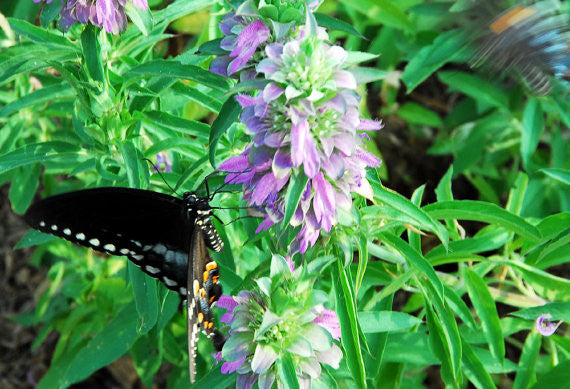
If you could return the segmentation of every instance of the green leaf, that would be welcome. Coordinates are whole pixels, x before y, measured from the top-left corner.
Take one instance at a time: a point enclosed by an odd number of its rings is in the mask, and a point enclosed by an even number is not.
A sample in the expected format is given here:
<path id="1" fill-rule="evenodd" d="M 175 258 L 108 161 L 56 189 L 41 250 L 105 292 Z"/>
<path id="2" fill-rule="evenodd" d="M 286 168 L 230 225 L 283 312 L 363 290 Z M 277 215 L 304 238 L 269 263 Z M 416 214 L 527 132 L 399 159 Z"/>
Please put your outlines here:
<path id="1" fill-rule="evenodd" d="M 528 320 L 535 321 L 540 315 L 547 314 L 551 314 L 552 318 L 548 320 L 554 321 L 563 320 L 570 323 L 570 302 L 555 302 L 539 306 L 524 309 L 511 313 L 511 315 L 522 318 Z"/>
<path id="2" fill-rule="evenodd" d="M 539 240 L 541 236 L 539 230 L 534 226 L 527 222 L 522 218 L 507 211 L 494 204 L 479 201 L 467 200 L 454 200 L 452 201 L 441 201 L 424 206 L 422 209 L 432 217 L 436 219 L 454 218 L 460 220 L 471 220 L 495 224 L 517 233 L 526 238 L 534 241 Z"/>
<path id="3" fill-rule="evenodd" d="M 399 107 L 397 113 L 401 118 L 412 124 L 424 125 L 434 127 L 439 127 L 443 125 L 441 118 L 434 112 L 416 103 L 412 102 L 406 102 Z"/>
<path id="4" fill-rule="evenodd" d="M 242 109 L 241 106 L 235 98 L 235 95 L 231 95 L 223 105 L 217 117 L 212 124 L 209 139 L 209 156 L 212 167 L 216 167 L 215 159 L 216 147 L 218 142 L 221 137 L 237 119 Z"/>
<path id="5" fill-rule="evenodd" d="M 195 0 L 191 1 L 183 0 L 178 0 L 173 2 L 163 9 L 154 13 L 155 20 L 157 25 L 164 22 L 169 23 L 184 16 L 204 9 L 208 9 L 218 3 L 217 0 Z"/>
<path id="6" fill-rule="evenodd" d="M 522 125 L 521 150 L 522 159 L 525 166 L 527 166 L 531 157 L 534 153 L 538 144 L 539 138 L 544 126 L 544 115 L 540 101 L 536 98 L 530 98 L 525 107 Z"/>
<path id="7" fill-rule="evenodd" d="M 47 28 L 52 23 L 58 15 L 63 5 L 62 2 L 56 1 L 49 4 L 44 4 L 41 12 L 40 19 L 40 23 L 43 28 Z"/>
<path id="8" fill-rule="evenodd" d="M 465 31 L 453 30 L 438 35 L 432 45 L 423 47 L 407 64 L 401 76 L 401 78 L 405 85 L 408 93 L 412 91 L 421 83 L 447 62 L 460 61 L 466 61 L 469 57 L 469 53 L 465 50 L 467 38 Z"/>
<path id="9" fill-rule="evenodd" d="M 12 18 L 8 18 L 10 25 L 14 31 L 21 35 L 28 37 L 33 41 L 53 47 L 72 49 L 79 53 L 79 49 L 65 37 L 57 35 L 43 28 L 35 26 L 25 21 Z"/>
<path id="10" fill-rule="evenodd" d="M 83 51 L 83 55 L 89 74 L 93 80 L 100 82 L 104 82 L 104 74 L 103 65 L 101 57 L 101 46 L 98 39 L 98 33 L 99 29 L 89 24 L 85 28 L 81 35 L 81 42 Z"/>
<path id="11" fill-rule="evenodd" d="M 284 386 L 286 388 L 296 389 L 301 388 L 298 381 L 294 363 L 292 357 L 290 353 L 282 353 L 276 362 L 278 370 L 280 381 Z"/>
<path id="12" fill-rule="evenodd" d="M 559 363 L 548 372 L 539 377 L 538 381 L 533 387 L 533 389 L 540 389 L 563 388 L 562 383 L 566 383 L 566 387 L 570 381 L 570 360 L 566 360 Z"/>
<path id="13" fill-rule="evenodd" d="M 342 0 L 341 1 L 346 7 L 355 9 L 357 11 L 366 16 L 366 18 L 372 21 L 406 31 L 407 30 L 411 30 L 415 27 L 410 21 L 407 16 L 398 6 L 398 4 L 388 0 L 360 0 L 358 1 Z"/>
<path id="14" fill-rule="evenodd" d="M 25 168 L 20 168 L 18 174 L 14 174 L 10 187 L 9 194 L 10 201 L 11 201 L 13 210 L 17 213 L 23 213 L 31 203 L 36 193 L 39 183 L 40 174 L 42 169 L 40 164 L 37 163 Z"/>
<path id="15" fill-rule="evenodd" d="M 339 30 L 363 39 L 366 39 L 366 37 L 356 30 L 352 25 L 347 23 L 343 21 L 322 13 L 315 12 L 314 15 L 318 25 L 326 28 L 330 30 Z"/>
<path id="16" fill-rule="evenodd" d="M 502 330 L 496 307 L 495 302 L 482 278 L 472 270 L 467 267 L 463 267 L 463 275 L 471 301 L 475 310 L 481 321 L 481 324 L 490 347 L 491 352 L 503 365 L 505 356 L 505 348 Z"/>
<path id="17" fill-rule="evenodd" d="M 194 141 L 198 146 L 204 140 L 205 140 L 210 132 L 210 127 L 206 124 L 201 122 L 180 117 L 161 111 L 149 111 L 142 113 L 138 113 L 139 117 L 144 118 L 145 123 L 152 125 L 157 125 L 177 132 L 183 134 L 194 136 L 200 138 Z"/>
<path id="18" fill-rule="evenodd" d="M 285 197 L 285 210 L 284 217 L 281 223 L 284 228 L 288 225 L 296 210 L 299 204 L 302 194 L 306 187 L 308 182 L 308 178 L 301 169 L 298 169 L 296 174 L 293 174 L 290 179 Z"/>
<path id="19" fill-rule="evenodd" d="M 367 67 L 356 67 L 350 69 L 350 73 L 351 72 L 355 78 L 357 84 L 364 84 L 382 80 L 389 76 L 390 72 L 373 68 Z"/>
<path id="20" fill-rule="evenodd" d="M 141 335 L 148 333 L 153 328 L 157 321 L 158 317 L 158 305 L 159 307 L 157 288 L 157 280 L 142 272 L 135 264 L 130 261 L 127 264 L 135 299 L 138 316 L 137 332 Z"/>
<path id="21" fill-rule="evenodd" d="M 478 389 L 488 389 L 496 387 L 490 375 L 469 344 L 461 337 L 463 354 L 462 357 L 462 368 L 469 380 Z"/>
<path id="22" fill-rule="evenodd" d="M 100 331 L 94 337 L 86 346 L 78 351 L 74 356 L 66 372 L 62 372 L 60 380 L 61 386 L 67 386 L 80 381 L 86 378 L 94 372 L 107 365 L 124 354 L 134 343 L 137 337 L 137 321 L 138 317 L 136 310 L 135 303 L 131 302 L 123 308 L 115 318 Z"/>
<path id="23" fill-rule="evenodd" d="M 142 158 L 139 154 L 138 151 L 132 141 L 126 140 L 119 143 L 118 147 L 123 157 L 129 182 L 129 186 L 132 188 L 142 188 L 141 174 L 144 174 L 141 168 L 141 162 Z M 146 163 L 144 166 L 146 167 Z"/>
<path id="24" fill-rule="evenodd" d="M 535 331 L 531 331 L 526 338 L 523 348 L 513 386 L 513 389 L 529 389 L 535 380 L 535 368 L 539 353 L 542 340 L 542 336 Z"/>
<path id="25" fill-rule="evenodd" d="M 526 284 L 527 283 L 531 286 L 538 295 L 549 300 L 558 300 L 565 301 L 570 300 L 570 280 L 550 274 L 544 271 L 517 261 L 509 261 L 502 260 L 493 262 L 502 264 L 506 266 L 515 267 L 523 273 Z"/>
<path id="26" fill-rule="evenodd" d="M 493 84 L 477 76 L 463 72 L 451 71 L 447 71 L 445 72 L 439 72 L 438 76 L 441 81 L 449 86 L 453 90 L 457 90 L 483 103 L 508 110 L 508 97 L 503 91 L 499 89 Z"/>
<path id="27" fill-rule="evenodd" d="M 333 276 L 336 300 L 336 311 L 339 318 L 341 329 L 341 340 L 345 352 L 344 354 L 351 374 L 356 383 L 360 387 L 366 387 L 366 375 L 364 362 L 358 334 L 359 334 L 358 323 L 356 313 L 356 308 L 352 291 L 346 270 L 342 265 L 343 260 L 339 259 L 335 268 L 333 265 Z"/>
<path id="28" fill-rule="evenodd" d="M 31 229 L 26 232 L 26 233 L 13 249 L 23 248 L 38 245 L 57 239 L 55 236 Z"/>
<path id="29" fill-rule="evenodd" d="M 230 81 L 226 78 L 210 72 L 194 65 L 185 65 L 178 61 L 174 60 L 154 60 L 140 65 L 131 69 L 128 73 L 131 77 L 150 76 L 157 76 L 190 80 L 219 91 L 224 92 L 230 87 Z"/>
<path id="30" fill-rule="evenodd" d="M 28 107 L 38 104 L 45 103 L 49 101 L 63 99 L 69 99 L 75 96 L 74 92 L 66 82 L 57 84 L 39 89 L 31 93 L 27 94 L 16 100 L 4 106 L 0 111 L 0 117 L 4 117 Z"/>
<path id="31" fill-rule="evenodd" d="M 443 299 L 443 285 L 432 266 L 422 255 L 412 248 L 409 244 L 393 234 L 388 232 L 382 232 L 378 235 L 385 243 L 393 248 L 403 256 L 409 264 L 413 266 L 417 269 L 429 280 L 440 299 Z"/>
<path id="32" fill-rule="evenodd" d="M 374 200 L 378 202 L 382 202 L 415 221 L 417 227 L 423 229 L 434 232 L 437 235 L 444 245 L 447 245 L 448 239 L 448 234 L 446 229 L 430 215 L 422 209 L 418 207 L 402 196 L 400 194 L 394 193 L 383 188 L 375 188 L 374 193 Z"/>
<path id="33" fill-rule="evenodd" d="M 550 177 L 558 181 L 567 185 L 570 185 L 570 170 L 566 169 L 558 168 L 546 168 L 544 169 L 540 169 L 540 171 L 544 173 Z"/>
<path id="34" fill-rule="evenodd" d="M 0 173 L 6 172 L 21 166 L 25 166 L 37 162 L 45 162 L 49 160 L 55 160 L 72 155 L 77 155 L 79 160 L 84 160 L 78 154 L 79 147 L 65 142 L 53 141 L 26 145 L 11 152 L 0 156 Z"/>
<path id="35" fill-rule="evenodd" d="M 365 311 L 363 312 L 358 312 L 358 319 L 363 332 L 366 333 L 392 332 L 403 331 L 418 325 L 422 323 L 422 321 L 414 316 L 402 312 L 390 311 Z"/>
<path id="36" fill-rule="evenodd" d="M 137 27 L 141 32 L 141 33 L 147 37 L 149 36 L 153 28 L 153 21 L 152 14 L 149 8 L 145 9 L 141 9 L 134 6 L 131 2 L 127 2 L 125 6 L 125 10 L 129 18 Z"/>

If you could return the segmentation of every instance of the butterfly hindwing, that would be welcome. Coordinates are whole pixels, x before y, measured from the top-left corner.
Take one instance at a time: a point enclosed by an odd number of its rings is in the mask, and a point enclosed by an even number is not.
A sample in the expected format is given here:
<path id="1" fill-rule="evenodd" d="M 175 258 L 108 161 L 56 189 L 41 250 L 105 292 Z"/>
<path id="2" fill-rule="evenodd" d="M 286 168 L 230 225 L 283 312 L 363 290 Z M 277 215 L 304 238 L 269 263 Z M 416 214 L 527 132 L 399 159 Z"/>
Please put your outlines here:
<path id="1" fill-rule="evenodd" d="M 200 330 L 205 333 L 208 338 L 213 338 L 216 349 L 220 351 L 223 344 L 223 339 L 213 326 L 211 305 L 222 295 L 222 289 L 219 283 L 219 272 L 217 263 L 212 260 L 206 247 L 207 243 L 203 234 L 208 234 L 216 240 L 220 239 L 210 223 L 209 215 L 204 214 L 197 217 L 194 231 L 192 235 L 188 273 L 187 287 L 188 293 L 187 307 L 188 321 L 188 348 L 190 380 L 194 383 L 196 371 L 196 348 Z M 214 247 L 224 247 L 215 244 Z M 208 229 L 212 227 L 213 233 Z"/>

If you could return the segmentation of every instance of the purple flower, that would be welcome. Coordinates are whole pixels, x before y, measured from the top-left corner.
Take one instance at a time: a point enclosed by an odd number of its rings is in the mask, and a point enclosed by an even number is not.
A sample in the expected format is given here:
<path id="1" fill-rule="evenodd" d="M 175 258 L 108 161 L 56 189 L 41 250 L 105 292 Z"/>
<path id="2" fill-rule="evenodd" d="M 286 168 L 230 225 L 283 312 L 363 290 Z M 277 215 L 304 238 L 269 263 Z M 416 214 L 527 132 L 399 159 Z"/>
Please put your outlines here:
<path id="1" fill-rule="evenodd" d="M 557 323 L 551 322 L 549 320 L 553 316 L 550 314 L 544 314 L 539 316 L 536 320 L 535 325 L 536 330 L 543 336 L 550 336 L 554 334 L 557 329 L 562 323 L 562 320 Z"/>
<path id="2" fill-rule="evenodd" d="M 167 153 L 163 151 L 164 152 L 161 152 L 156 155 L 157 159 L 157 164 L 153 165 L 156 170 L 159 171 L 169 173 L 172 171 L 172 165 Z"/>
<path id="3" fill-rule="evenodd" d="M 267 229 L 284 218 L 285 194 L 291 177 L 304 175 L 309 179 L 290 224 L 301 228 L 296 240 L 290 247 L 290 254 L 298 251 L 302 253 L 315 244 L 322 230 L 329 232 L 337 222 L 337 210 L 341 208 L 347 210 L 351 207 L 353 192 L 372 200 L 372 189 L 366 178 L 366 167 L 378 167 L 380 160 L 363 149 L 364 136 L 357 131 L 381 129 L 381 122 L 359 118 L 359 96 L 355 93 L 356 83 L 354 76 L 344 68 L 347 53 L 340 47 L 327 44 L 325 31 L 319 30 L 319 35 L 305 38 L 302 29 L 295 40 L 271 43 L 265 47 L 266 57 L 255 68 L 268 82 L 256 96 L 240 95 L 236 98 L 243 108 L 240 118 L 252 140 L 252 144 L 241 155 L 227 159 L 219 166 L 219 170 L 229 172 L 226 182 L 243 184 L 244 198 L 252 205 L 264 207 L 266 215 L 258 230 Z"/>
<path id="4" fill-rule="evenodd" d="M 125 30 L 127 23 L 127 19 L 125 11 L 126 0 L 62 0 L 63 6 L 60 12 L 60 17 L 59 24 L 60 28 L 66 31 L 75 23 L 87 24 L 90 23 L 95 26 L 102 27 L 109 33 L 117 34 Z M 147 9 L 148 5 L 147 0 L 128 0 L 136 7 L 140 9 Z M 32 0 L 38 2 L 43 0 Z M 49 3 L 53 0 L 46 0 Z"/>
<path id="5" fill-rule="evenodd" d="M 248 63 L 260 46 L 264 44 L 269 38 L 270 31 L 261 20 L 256 20 L 252 22 L 250 17 L 237 16 L 235 11 L 226 15 L 220 23 L 219 28 L 225 36 L 221 42 L 220 47 L 229 52 L 229 54 L 216 57 L 212 61 L 210 65 L 211 72 L 225 76 L 230 76 L 240 72 L 240 77 L 243 81 L 251 78 L 256 74 L 250 67 L 248 70 Z"/>
<path id="6" fill-rule="evenodd" d="M 299 382 L 304 383 L 304 387 L 310 387 L 311 380 L 320 377 L 323 363 L 337 369 L 342 358 L 342 352 L 333 339 L 340 340 L 340 327 L 335 312 L 324 308 L 323 303 L 327 298 L 327 294 L 320 290 L 306 287 L 315 283 L 314 275 L 309 277 L 306 271 L 295 271 L 291 261 L 276 255 L 272 259 L 270 272 L 272 278 L 264 277 L 257 280 L 257 288 L 253 291 L 241 291 L 236 297 L 222 296 L 216 304 L 228 310 L 223 321 L 229 324 L 229 336 L 222 350 L 221 355 L 224 361 L 221 368 L 222 373 L 227 374 L 237 372 L 236 388 L 250 388 L 257 380 L 259 388 L 270 388 L 275 381 L 282 386 L 274 361 L 287 354 L 291 356 Z"/>

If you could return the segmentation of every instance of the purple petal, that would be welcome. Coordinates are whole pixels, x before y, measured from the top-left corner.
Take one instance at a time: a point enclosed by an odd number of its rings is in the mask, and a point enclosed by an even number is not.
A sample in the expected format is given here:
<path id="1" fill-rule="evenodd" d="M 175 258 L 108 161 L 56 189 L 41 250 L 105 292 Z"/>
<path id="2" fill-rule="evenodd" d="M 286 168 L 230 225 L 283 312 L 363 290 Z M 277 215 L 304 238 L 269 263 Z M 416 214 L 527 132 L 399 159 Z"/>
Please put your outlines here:
<path id="1" fill-rule="evenodd" d="M 356 160 L 359 161 L 365 165 L 365 166 L 372 167 L 378 167 L 382 161 L 374 155 L 368 152 L 361 148 L 357 148 L 355 155 L 352 157 Z"/>
<path id="2" fill-rule="evenodd" d="M 273 172 L 264 175 L 258 183 L 253 193 L 251 201 L 256 205 L 262 205 L 271 192 L 275 190 L 276 182 Z"/>
<path id="3" fill-rule="evenodd" d="M 260 232 L 268 229 L 275 224 L 271 218 L 267 215 L 265 219 L 262 221 L 258 227 L 255 232 L 256 234 Z"/>
<path id="4" fill-rule="evenodd" d="M 210 63 L 210 64 L 209 68 L 210 72 L 223 76 L 227 77 L 228 75 L 228 68 L 229 64 L 231 61 L 230 57 L 227 55 L 222 55 L 214 58 Z"/>
<path id="5" fill-rule="evenodd" d="M 222 374 L 230 374 L 234 372 L 245 362 L 246 358 L 247 357 L 243 357 L 243 358 L 237 360 L 233 362 L 224 362 L 222 365 L 221 370 Z"/>
<path id="6" fill-rule="evenodd" d="M 340 340 L 341 334 L 340 325 L 339 320 L 334 310 L 324 309 L 312 322 L 319 325 L 328 330 L 332 337 L 337 340 Z"/>
<path id="7" fill-rule="evenodd" d="M 242 94 L 238 94 L 236 97 L 236 99 L 238 102 L 243 108 L 256 104 L 257 98 L 255 97 L 250 96 Z"/>
<path id="8" fill-rule="evenodd" d="M 230 54 L 230 57 L 237 57 L 230 66 L 230 75 L 242 69 L 253 55 L 259 45 L 267 41 L 270 31 L 263 23 L 261 20 L 256 20 L 240 32 L 235 47 Z"/>
<path id="9" fill-rule="evenodd" d="M 272 347 L 267 345 L 257 344 L 255 352 L 253 358 L 251 362 L 251 368 L 253 372 L 259 374 L 263 373 L 268 370 L 275 361 L 277 359 L 278 355 Z"/>
<path id="10" fill-rule="evenodd" d="M 228 310 L 230 313 L 234 311 L 233 310 L 238 304 L 232 296 L 226 295 L 221 295 L 219 299 L 217 300 L 216 305 L 218 307 L 224 308 Z"/>
<path id="11" fill-rule="evenodd" d="M 147 0 L 131 0 L 134 6 L 140 9 L 148 9 L 148 5 Z"/>
<path id="12" fill-rule="evenodd" d="M 343 175 L 345 171 L 345 166 L 344 159 L 341 154 L 337 153 L 333 153 L 329 158 L 322 161 L 321 166 L 324 171 L 330 179 L 335 180 L 340 179 Z"/>
<path id="13" fill-rule="evenodd" d="M 317 151 L 315 142 L 311 134 L 307 134 L 305 149 L 304 163 L 303 165 L 305 174 L 310 178 L 314 177 L 317 172 L 318 172 L 320 167 L 318 151 Z"/>
<path id="14" fill-rule="evenodd" d="M 360 119 L 360 122 L 357 128 L 358 130 L 369 131 L 375 130 L 379 130 L 383 127 L 383 123 L 380 121 L 365 119 Z"/>
<path id="15" fill-rule="evenodd" d="M 336 83 L 336 87 L 339 88 L 356 89 L 357 85 L 356 80 L 353 75 L 353 74 L 348 71 L 342 70 L 340 70 L 335 73 L 333 78 Z"/>
<path id="16" fill-rule="evenodd" d="M 333 344 L 330 350 L 324 351 L 316 351 L 315 353 L 318 359 L 321 363 L 329 364 L 328 365 L 335 369 L 339 368 L 340 361 L 342 360 L 342 352 L 340 348 L 335 344 Z"/>
<path id="17" fill-rule="evenodd" d="M 347 155 L 352 155 L 354 151 L 355 147 L 355 139 L 352 134 L 344 133 L 334 135 L 335 147 L 340 150 Z"/>
<path id="18" fill-rule="evenodd" d="M 233 157 L 231 157 L 224 161 L 219 165 L 218 170 L 227 172 L 236 173 L 240 173 L 245 171 L 249 169 L 250 167 L 248 156 L 245 152 L 241 154 Z"/>
<path id="19" fill-rule="evenodd" d="M 239 389 L 251 389 L 257 380 L 258 376 L 259 375 L 253 374 L 239 374 L 236 380 L 236 388 Z"/>
<path id="20" fill-rule="evenodd" d="M 553 316 L 550 314 L 543 314 L 538 317 L 535 323 L 535 327 L 540 334 L 544 336 L 550 336 L 554 334 L 557 329 L 562 323 L 562 320 L 557 323 L 551 322 L 549 320 Z"/>
<path id="21" fill-rule="evenodd" d="M 315 192 L 313 200 L 313 208 L 317 220 L 321 225 L 325 231 L 329 232 L 335 219 L 335 194 L 331 184 L 325 180 L 322 172 L 318 172 L 312 180 L 313 188 Z"/>
<path id="22" fill-rule="evenodd" d="M 270 83 L 264 88 L 263 93 L 263 97 L 264 101 L 269 102 L 270 102 L 276 99 L 284 93 L 283 89 L 278 86 L 274 83 Z"/>
<path id="23" fill-rule="evenodd" d="M 285 259 L 289 268 L 290 272 L 293 273 L 295 269 L 295 266 L 293 262 L 291 257 L 290 256 L 286 256 Z"/>
<path id="24" fill-rule="evenodd" d="M 309 129 L 309 124 L 307 121 L 303 121 L 298 124 L 293 124 L 291 130 L 291 158 L 294 166 L 299 167 L 303 162 L 304 158 L 305 140 L 307 136 Z"/>
<path id="25" fill-rule="evenodd" d="M 289 174 L 290 171 L 293 166 L 290 154 L 286 151 L 280 148 L 276 152 L 272 164 L 272 170 L 276 178 L 282 178 Z"/>
<path id="26" fill-rule="evenodd" d="M 266 75 L 270 75 L 275 73 L 276 72 L 280 69 L 280 67 L 277 63 L 270 59 L 266 58 L 266 59 L 261 60 L 257 66 L 255 68 L 258 73 L 262 73 Z"/>

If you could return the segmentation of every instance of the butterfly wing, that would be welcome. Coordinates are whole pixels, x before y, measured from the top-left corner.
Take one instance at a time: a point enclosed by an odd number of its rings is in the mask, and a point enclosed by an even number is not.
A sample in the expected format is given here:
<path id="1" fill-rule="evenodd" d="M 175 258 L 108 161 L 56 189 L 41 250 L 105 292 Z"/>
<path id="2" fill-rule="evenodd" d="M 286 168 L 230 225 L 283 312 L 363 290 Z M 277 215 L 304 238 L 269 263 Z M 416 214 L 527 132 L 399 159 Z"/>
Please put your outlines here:
<path id="1" fill-rule="evenodd" d="M 537 95 L 544 95 L 549 93 L 551 89 L 551 77 L 570 78 L 570 44 L 569 15 L 561 14 L 548 2 L 538 2 L 530 6 L 521 5 L 510 8 L 491 20 L 487 27 L 486 32 L 478 40 L 479 49 L 475 54 L 472 60 L 472 66 L 487 65 L 493 70 L 503 72 L 513 69 L 527 86 Z"/>
<path id="2" fill-rule="evenodd" d="M 189 255 L 187 288 L 188 292 L 187 300 L 188 328 L 188 347 L 190 379 L 193 384 L 195 380 L 196 368 L 196 350 L 200 329 L 210 338 L 216 333 L 216 338 L 218 337 L 217 333 L 213 326 L 211 306 L 221 296 L 221 287 L 218 282 L 219 276 L 218 268 L 216 262 L 212 260 L 206 247 L 206 242 L 202 230 L 199 226 L 195 226 L 192 236 L 191 243 L 191 247 Z M 221 347 L 216 344 L 216 348 Z"/>
<path id="3" fill-rule="evenodd" d="M 32 205 L 24 216 L 30 226 L 43 232 L 58 236 L 78 244 L 115 255 L 125 255 L 145 272 L 153 277 L 161 280 L 170 289 L 175 291 L 185 297 L 187 293 L 186 289 L 188 260 L 189 240 L 194 224 L 184 212 L 184 201 L 175 197 L 155 192 L 135 189 L 110 187 L 83 190 L 61 194 L 44 199 Z"/>

